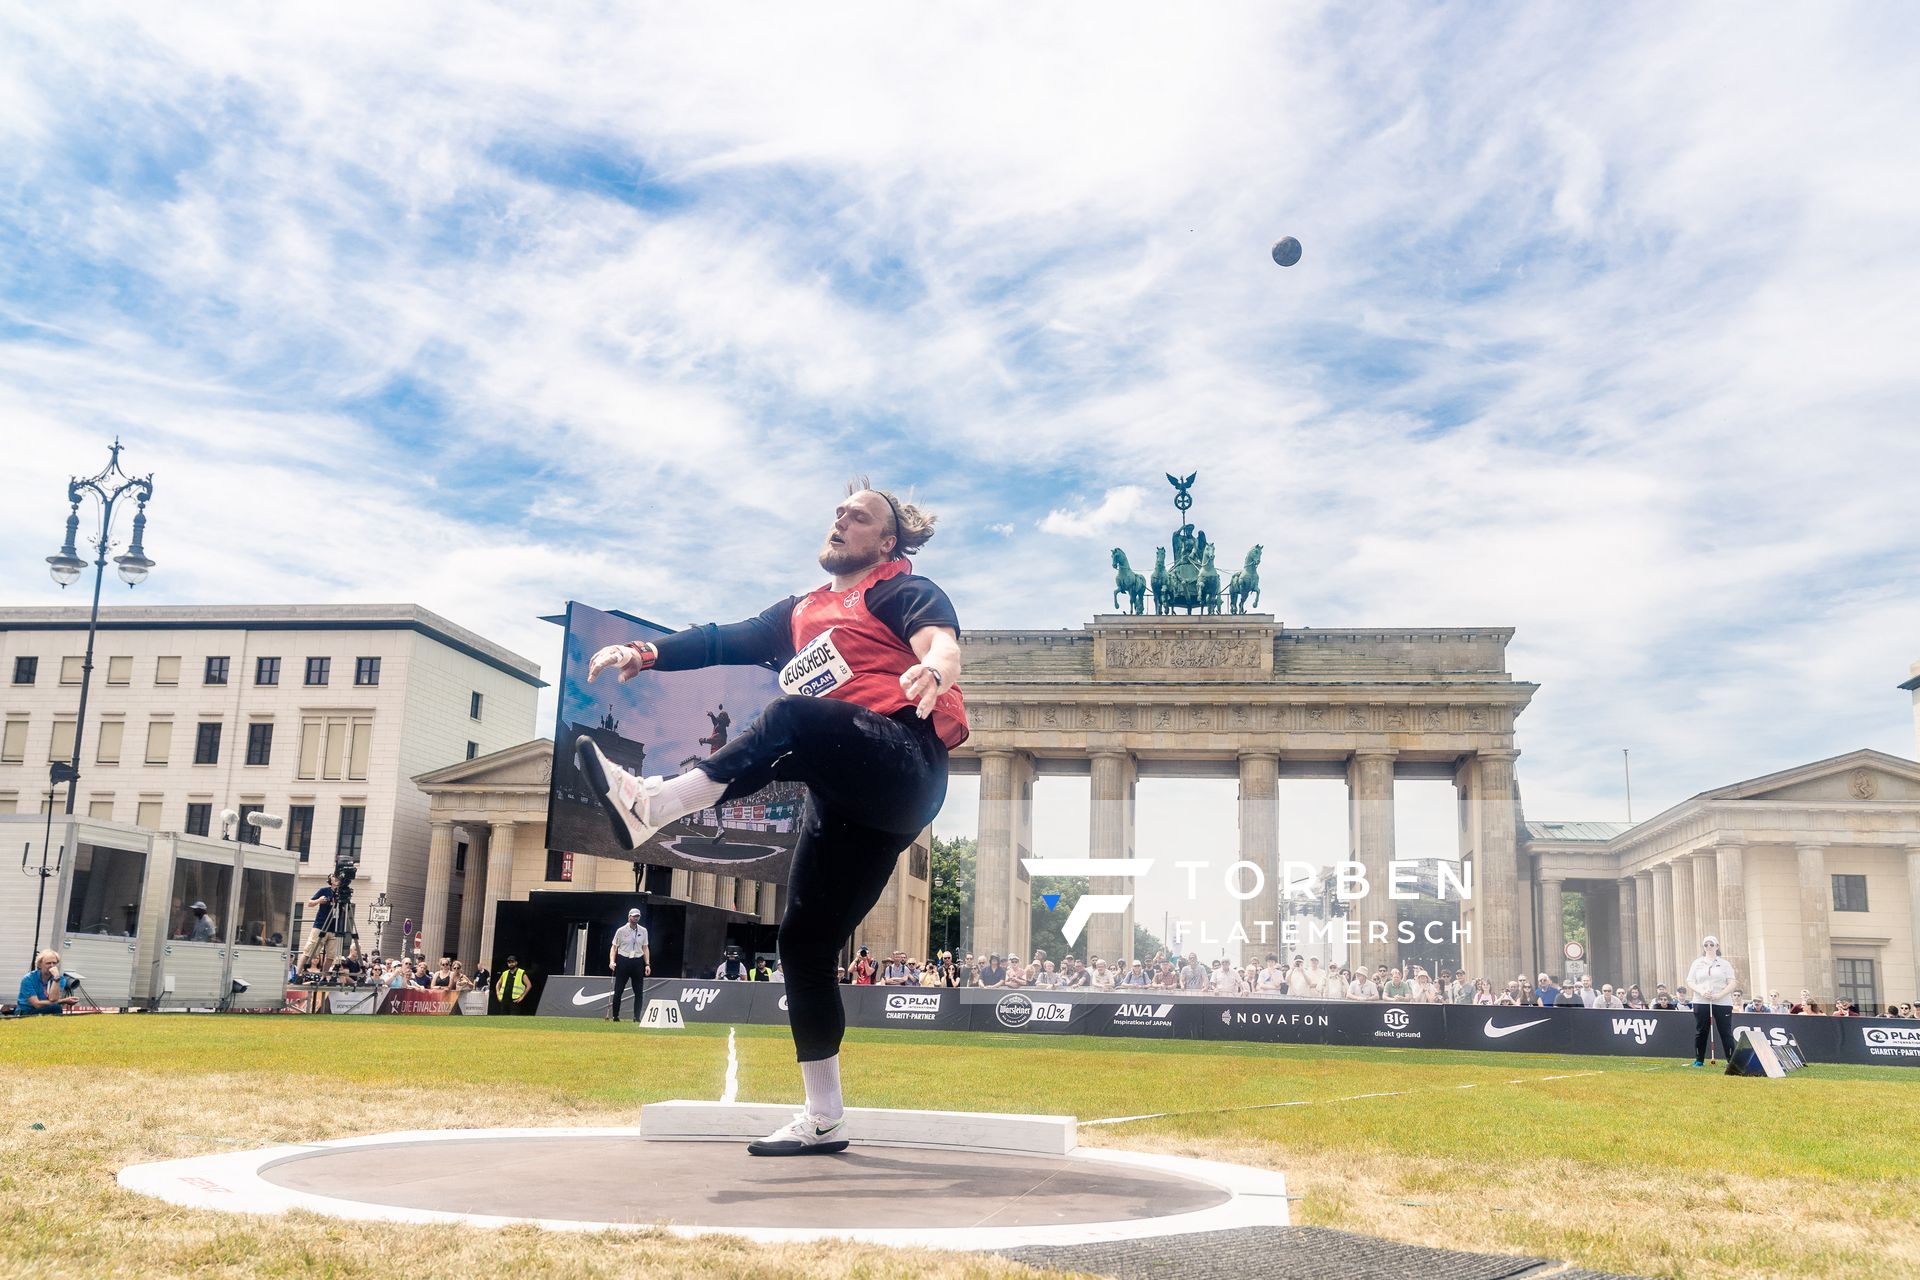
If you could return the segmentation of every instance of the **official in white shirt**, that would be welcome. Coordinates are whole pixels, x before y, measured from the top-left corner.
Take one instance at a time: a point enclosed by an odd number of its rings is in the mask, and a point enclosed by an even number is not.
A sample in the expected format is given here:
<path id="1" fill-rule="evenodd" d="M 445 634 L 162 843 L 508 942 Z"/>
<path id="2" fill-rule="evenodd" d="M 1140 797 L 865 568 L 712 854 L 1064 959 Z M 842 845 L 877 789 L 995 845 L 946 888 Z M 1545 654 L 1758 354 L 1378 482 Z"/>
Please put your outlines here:
<path id="1" fill-rule="evenodd" d="M 641 925 L 641 911 L 636 907 L 629 910 L 626 924 L 617 929 L 611 944 L 609 963 L 614 975 L 613 1000 L 607 1018 L 616 1022 L 620 1020 L 620 1009 L 624 987 L 630 980 L 634 993 L 633 1019 L 638 1022 L 644 1010 L 644 979 L 650 975 L 650 950 L 647 930 Z"/>
<path id="2" fill-rule="evenodd" d="M 1692 1005 L 1696 1027 L 1694 1067 L 1703 1066 L 1707 1047 L 1710 1027 L 1717 1031 L 1722 1052 L 1730 1059 L 1732 1048 L 1732 993 L 1736 980 L 1733 966 L 1721 955 L 1717 937 L 1710 935 L 1703 939 L 1701 946 L 1702 954 L 1693 961 L 1686 975 L 1685 987 L 1693 993 Z"/>

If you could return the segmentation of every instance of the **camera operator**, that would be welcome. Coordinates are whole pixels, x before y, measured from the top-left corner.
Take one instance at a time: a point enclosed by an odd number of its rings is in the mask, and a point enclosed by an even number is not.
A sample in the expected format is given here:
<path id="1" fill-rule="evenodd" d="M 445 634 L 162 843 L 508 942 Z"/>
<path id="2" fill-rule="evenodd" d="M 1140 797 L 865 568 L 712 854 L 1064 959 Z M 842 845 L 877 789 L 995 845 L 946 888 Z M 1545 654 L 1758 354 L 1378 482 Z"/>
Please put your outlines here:
<path id="1" fill-rule="evenodd" d="M 37 956 L 35 968 L 22 978 L 18 992 L 17 1011 L 20 1015 L 65 1014 L 70 1007 L 79 1003 L 79 997 L 71 992 L 71 983 L 59 974 L 60 955 L 52 950 L 44 950 Z"/>
<path id="2" fill-rule="evenodd" d="M 326 884 L 320 887 L 307 902 L 312 923 L 308 939 L 302 954 L 303 958 L 317 956 L 323 957 L 330 948 L 334 923 L 334 906 L 339 884 L 337 873 L 328 877 Z"/>

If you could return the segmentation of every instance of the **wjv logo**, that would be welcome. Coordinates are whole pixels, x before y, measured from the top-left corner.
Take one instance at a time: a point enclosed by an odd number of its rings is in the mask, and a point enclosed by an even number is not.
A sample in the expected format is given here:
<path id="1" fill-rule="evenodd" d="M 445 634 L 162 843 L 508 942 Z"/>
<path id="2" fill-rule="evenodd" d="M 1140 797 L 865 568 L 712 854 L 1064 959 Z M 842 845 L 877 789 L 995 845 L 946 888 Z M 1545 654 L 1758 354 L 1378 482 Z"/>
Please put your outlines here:
<path id="1" fill-rule="evenodd" d="M 1645 1045 L 1658 1026 L 1657 1020 L 1650 1018 L 1614 1018 L 1612 1022 L 1612 1030 L 1615 1035 L 1632 1034 L 1637 1044 Z"/>
<path id="2" fill-rule="evenodd" d="M 723 991 L 718 987 L 691 987 L 683 990 L 679 998 L 680 1002 L 691 1003 L 697 1011 L 704 1012 L 708 1005 L 717 999 Z"/>
<path id="3" fill-rule="evenodd" d="M 1154 864 L 1151 860 L 1082 858 L 1025 858 L 1020 861 L 1030 876 L 1084 876 L 1135 880 L 1146 875 Z M 1061 930 L 1069 945 L 1077 943 L 1091 917 L 1096 914 L 1124 914 L 1133 901 L 1133 894 L 1089 894 L 1075 902 Z"/>

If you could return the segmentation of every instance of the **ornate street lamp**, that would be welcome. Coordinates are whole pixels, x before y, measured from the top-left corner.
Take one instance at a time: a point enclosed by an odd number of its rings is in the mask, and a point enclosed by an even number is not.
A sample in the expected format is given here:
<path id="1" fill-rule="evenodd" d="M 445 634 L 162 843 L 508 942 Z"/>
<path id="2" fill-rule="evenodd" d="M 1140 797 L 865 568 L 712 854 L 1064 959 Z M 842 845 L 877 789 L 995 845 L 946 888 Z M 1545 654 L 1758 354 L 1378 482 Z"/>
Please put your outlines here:
<path id="1" fill-rule="evenodd" d="M 129 495 L 137 501 L 131 545 L 126 553 L 113 558 L 120 577 L 130 588 L 144 581 L 154 564 L 144 551 L 145 507 L 152 495 L 152 476 L 130 477 L 120 467 L 121 444 L 116 437 L 107 467 L 92 477 L 71 479 L 68 492 L 70 507 L 64 542 L 58 554 L 46 558 L 52 577 L 63 589 L 79 580 L 87 564 L 77 552 L 80 506 L 84 496 L 91 493 L 99 506 L 99 531 L 94 540 L 96 577 L 92 600 L 72 753 L 65 813 L 74 813 L 101 593 L 117 502 Z"/>

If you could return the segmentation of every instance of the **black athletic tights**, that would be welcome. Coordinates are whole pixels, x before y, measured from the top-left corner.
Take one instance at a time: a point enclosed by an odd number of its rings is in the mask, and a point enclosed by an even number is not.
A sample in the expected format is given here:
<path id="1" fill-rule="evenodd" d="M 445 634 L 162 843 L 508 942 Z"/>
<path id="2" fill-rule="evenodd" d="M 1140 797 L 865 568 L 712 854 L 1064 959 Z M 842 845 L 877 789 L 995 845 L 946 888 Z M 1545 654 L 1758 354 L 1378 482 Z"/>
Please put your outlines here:
<path id="1" fill-rule="evenodd" d="M 928 721 L 920 720 L 910 707 L 887 717 L 844 700 L 785 695 L 774 700 L 739 737 L 695 767 L 728 786 L 723 800 L 749 795 L 775 780 L 804 783 L 808 792 L 788 885 L 788 903 L 779 934 L 791 1026 L 799 1062 L 827 1059 L 838 1053 L 846 1022 L 836 975 L 836 955 L 879 898 L 901 852 L 933 820 L 945 797 L 949 754 Z"/>

